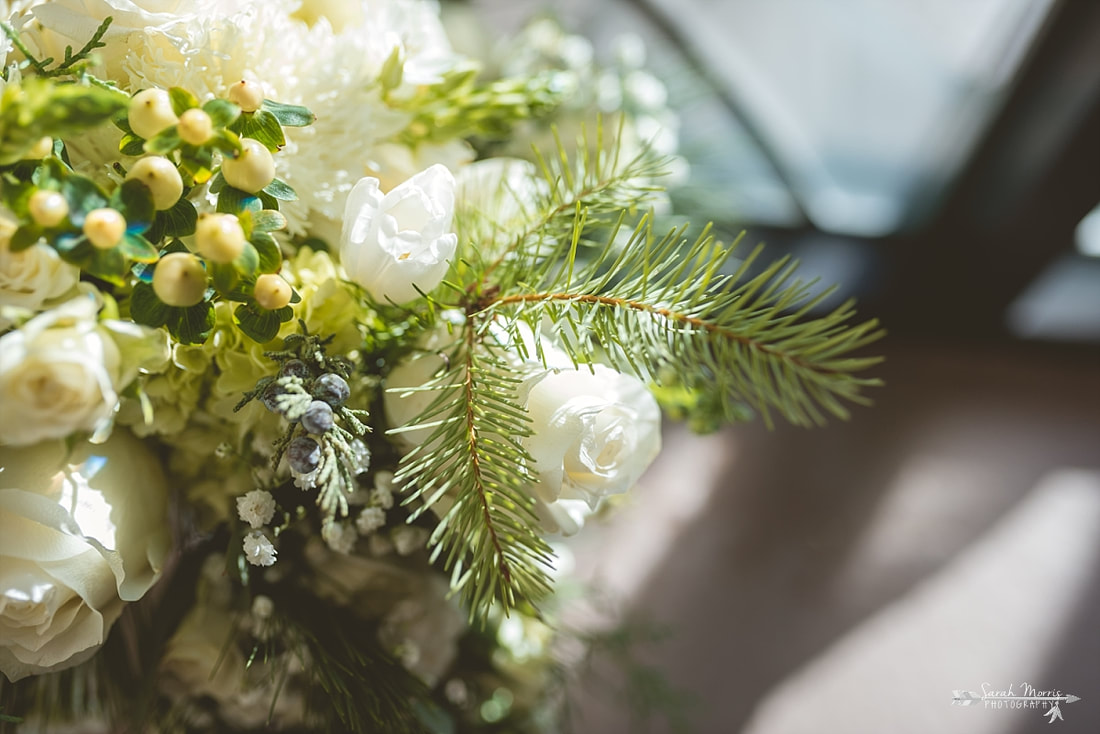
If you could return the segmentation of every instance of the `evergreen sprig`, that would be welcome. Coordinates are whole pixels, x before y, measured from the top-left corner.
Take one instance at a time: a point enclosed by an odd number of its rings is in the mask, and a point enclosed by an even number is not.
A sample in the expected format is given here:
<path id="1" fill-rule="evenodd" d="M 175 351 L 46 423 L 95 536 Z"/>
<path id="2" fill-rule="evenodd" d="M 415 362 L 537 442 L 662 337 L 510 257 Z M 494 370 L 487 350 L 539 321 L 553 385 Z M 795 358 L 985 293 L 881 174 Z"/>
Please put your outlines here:
<path id="1" fill-rule="evenodd" d="M 770 427 L 774 411 L 796 425 L 822 425 L 828 413 L 844 420 L 849 414 L 844 402 L 868 403 L 861 390 L 880 381 L 852 376 L 880 362 L 878 358 L 848 355 L 884 335 L 875 319 L 852 325 L 853 304 L 850 300 L 822 317 L 808 317 L 832 291 L 812 295 L 812 285 L 793 277 L 798 264 L 784 257 L 749 277 L 763 248 L 758 245 L 733 273 L 722 272 L 735 250 L 720 244 L 705 230 L 685 251 L 682 227 L 656 239 L 648 216 L 637 226 L 628 244 L 613 255 L 609 248 L 589 264 L 577 265 L 577 241 L 563 244 L 565 265 L 488 302 L 479 317 L 511 325 L 513 342 L 523 343 L 515 324 L 525 321 L 537 336 L 546 318 L 563 337 L 560 344 L 579 365 L 602 360 L 658 385 L 670 373 L 683 385 L 720 397 L 731 419 L 745 402 L 757 410 Z"/>
<path id="2" fill-rule="evenodd" d="M 87 43 L 74 54 L 71 45 L 66 46 L 64 59 L 58 62 L 55 67 L 49 68 L 55 61 L 53 57 L 38 59 L 22 40 L 18 32 L 8 22 L 0 22 L 0 29 L 12 42 L 15 47 L 26 59 L 26 63 L 42 76 L 50 77 L 81 74 L 85 66 L 91 62 L 90 56 L 95 50 L 107 46 L 102 40 L 113 20 L 113 16 L 106 16 Z M 4 79 L 8 78 L 6 66 L 1 73 Z"/>
<path id="3" fill-rule="evenodd" d="M 624 246 L 616 246 L 620 232 L 642 195 L 659 188 L 651 183 L 664 163 L 644 149 L 629 160 L 620 160 L 614 141 L 605 149 L 601 125 L 594 146 L 582 135 L 576 156 L 570 157 L 559 141 L 554 157 L 538 158 L 546 188 L 535 204 L 520 213 L 528 222 L 503 243 L 496 235 L 509 229 L 491 221 L 467 220 L 459 240 L 467 244 L 450 284 L 465 315 L 435 377 L 419 389 L 433 395 L 429 407 L 401 430 L 432 433 L 402 461 L 397 477 L 413 490 L 410 500 L 443 515 L 430 541 L 434 560 L 442 556 L 455 588 L 463 590 L 475 618 L 496 599 L 507 611 L 523 600 L 535 601 L 549 590 L 548 548 L 538 532 L 530 458 L 521 441 L 532 432 L 520 389 L 533 361 L 546 361 L 539 334 L 553 330 L 556 343 L 580 367 L 602 361 L 651 383 L 707 395 L 726 421 L 743 420 L 747 404 L 771 427 L 774 413 L 799 426 L 821 425 L 828 415 L 846 419 L 849 403 L 867 403 L 862 391 L 880 381 L 855 375 L 880 361 L 850 354 L 884 335 L 875 319 L 853 324 L 854 308 L 850 301 L 822 316 L 813 314 L 831 291 L 814 295 L 814 284 L 795 278 L 797 263 L 785 258 L 759 269 L 760 246 L 733 269 L 734 248 L 718 243 L 706 228 L 693 242 L 685 241 L 686 226 L 657 237 L 650 215 L 643 215 Z M 473 245 L 487 243 L 490 255 L 479 256 Z"/>
<path id="4" fill-rule="evenodd" d="M 454 589 L 462 590 L 472 617 L 484 615 L 495 600 L 507 611 L 526 600 L 536 600 L 550 591 L 549 566 L 552 551 L 538 532 L 534 500 L 528 491 L 534 480 L 529 470 L 530 459 L 520 440 L 531 434 L 530 421 L 517 394 L 524 377 L 502 345 L 494 343 L 488 323 L 468 321 L 457 329 L 457 339 L 449 349 L 444 370 L 421 389 L 434 393 L 434 400 L 417 422 L 419 428 L 433 427 L 430 437 L 405 457 L 396 476 L 397 481 L 416 487 L 409 501 L 422 501 L 422 507 L 411 519 L 438 504 L 443 497 L 453 499 L 430 538 L 433 562 L 443 556 Z"/>
<path id="5" fill-rule="evenodd" d="M 582 244 L 598 244 L 588 236 L 600 226 L 612 225 L 622 212 L 634 212 L 664 190 L 657 182 L 666 172 L 669 160 L 642 146 L 634 155 L 624 156 L 615 141 L 622 137 L 621 125 L 616 132 L 607 132 L 602 120 L 597 120 L 593 135 L 583 127 L 577 141 L 576 154 L 571 156 L 555 130 L 556 145 L 553 155 L 547 156 L 535 150 L 538 172 L 541 176 L 542 190 L 534 194 L 535 201 L 529 205 L 518 199 L 515 204 L 523 209 L 519 222 L 500 223 L 474 213 L 459 211 L 456 218 L 460 249 L 456 256 L 458 284 L 476 296 L 488 289 L 507 291 L 519 281 L 542 269 L 557 244 L 575 238 Z M 585 212 L 585 226 L 579 229 L 575 226 L 577 211 Z"/>

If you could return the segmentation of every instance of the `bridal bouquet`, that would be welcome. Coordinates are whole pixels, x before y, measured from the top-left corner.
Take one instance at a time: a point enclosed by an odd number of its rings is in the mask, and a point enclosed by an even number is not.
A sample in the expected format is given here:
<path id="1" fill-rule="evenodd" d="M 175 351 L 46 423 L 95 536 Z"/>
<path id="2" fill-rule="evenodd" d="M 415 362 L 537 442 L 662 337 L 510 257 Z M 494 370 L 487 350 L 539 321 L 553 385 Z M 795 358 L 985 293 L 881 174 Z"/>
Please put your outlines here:
<path id="1" fill-rule="evenodd" d="M 540 20 L 490 64 L 453 52 L 435 5 L 425 0 L 56 0 L 3 4 L 0 134 L 0 725 L 24 731 L 552 731 L 566 664 L 554 651 L 555 538 L 577 532 L 610 498 L 629 491 L 660 450 L 661 408 L 706 427 L 756 414 L 809 425 L 845 411 L 874 380 L 856 376 L 875 360 L 850 354 L 880 335 L 874 321 L 855 324 L 850 303 L 825 314 L 786 261 L 764 265 L 687 226 L 663 227 L 662 176 L 674 165 L 675 128 L 659 82 L 626 57 L 600 67 L 584 41 Z"/>

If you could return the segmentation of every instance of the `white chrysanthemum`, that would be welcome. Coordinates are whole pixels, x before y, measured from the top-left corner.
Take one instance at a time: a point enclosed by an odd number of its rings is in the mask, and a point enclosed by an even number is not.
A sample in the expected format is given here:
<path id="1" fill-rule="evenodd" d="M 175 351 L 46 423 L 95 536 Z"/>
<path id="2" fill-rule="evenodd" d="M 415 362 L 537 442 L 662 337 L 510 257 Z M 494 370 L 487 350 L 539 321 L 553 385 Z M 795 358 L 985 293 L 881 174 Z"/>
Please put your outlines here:
<path id="1" fill-rule="evenodd" d="M 379 507 L 368 507 L 363 510 L 356 520 L 356 527 L 361 535 L 367 536 L 381 528 L 385 525 L 385 513 L 383 509 Z"/>
<path id="2" fill-rule="evenodd" d="M 263 533 L 254 532 L 245 536 L 243 542 L 243 549 L 247 560 L 250 564 L 258 566 L 270 566 L 275 563 L 277 552 L 270 540 Z"/>
<path id="3" fill-rule="evenodd" d="M 276 157 L 276 175 L 296 188 L 300 200 L 283 205 L 291 234 L 305 233 L 311 214 L 339 222 L 348 190 L 371 169 L 373 147 L 405 128 L 411 119 L 407 113 L 394 111 L 383 100 L 379 78 L 384 63 L 397 46 L 404 52 L 404 84 L 413 85 L 435 82 L 458 61 L 446 39 L 435 4 L 420 0 L 387 0 L 383 2 L 360 0 L 361 12 L 340 20 L 341 33 L 324 17 L 310 25 L 292 14 L 300 4 L 297 0 L 248 0 L 234 3 L 217 3 L 208 13 L 187 17 L 178 24 L 147 29 L 146 33 L 129 36 L 130 51 L 121 64 L 128 78 L 119 80 L 131 90 L 151 86 L 188 88 L 202 99 L 224 95 L 229 86 L 245 77 L 261 80 L 271 100 L 308 106 L 318 118 L 312 127 L 287 129 L 287 145 Z"/>
<path id="4" fill-rule="evenodd" d="M 260 489 L 255 489 L 236 499 L 238 515 L 242 521 L 248 523 L 254 530 L 270 522 L 274 515 L 276 506 L 273 496 L 267 491 Z"/>

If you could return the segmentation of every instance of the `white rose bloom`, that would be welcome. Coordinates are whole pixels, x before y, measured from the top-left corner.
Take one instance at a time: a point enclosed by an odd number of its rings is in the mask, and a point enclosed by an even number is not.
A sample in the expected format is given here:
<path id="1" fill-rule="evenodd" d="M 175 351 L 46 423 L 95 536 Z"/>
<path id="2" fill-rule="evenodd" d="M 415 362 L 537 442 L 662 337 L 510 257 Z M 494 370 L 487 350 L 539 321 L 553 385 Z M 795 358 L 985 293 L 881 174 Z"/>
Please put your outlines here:
<path id="1" fill-rule="evenodd" d="M 109 427 L 118 399 L 118 392 L 136 376 L 139 368 L 163 362 L 167 355 L 166 337 L 164 332 L 126 322 L 99 322 L 97 318 L 98 305 L 92 296 L 85 295 L 35 317 L 19 328 L 0 337 L 0 444 L 27 445 L 44 439 L 65 437 L 77 431 L 101 432 Z"/>
<path id="2" fill-rule="evenodd" d="M 46 302 L 64 295 L 74 288 L 79 279 L 79 271 L 77 267 L 63 261 L 55 249 L 41 242 L 20 252 L 13 252 L 9 249 L 10 233 L 5 236 L 7 221 L 0 219 L 0 306 L 12 306 L 33 311 L 41 310 Z"/>
<path id="3" fill-rule="evenodd" d="M 366 289 L 377 302 L 407 303 L 419 297 L 418 291 L 429 292 L 443 280 L 457 245 L 457 236 L 451 231 L 455 198 L 455 179 L 447 167 L 437 164 L 414 176 L 385 194 L 381 192 L 378 178 L 362 178 L 348 196 L 341 242 L 341 261 L 350 278 Z"/>
<path id="4" fill-rule="evenodd" d="M 527 402 L 533 433 L 523 441 L 534 462 L 533 469 L 538 479 L 535 495 L 545 506 L 541 514 L 549 529 L 567 532 L 575 530 L 583 520 L 583 508 L 576 501 L 582 501 L 593 511 L 605 497 L 626 492 L 635 484 L 660 450 L 660 409 L 654 397 L 640 380 L 602 365 L 594 365 L 594 372 L 587 368 L 552 370 L 532 379 Z"/>
<path id="5" fill-rule="evenodd" d="M 127 601 L 139 600 L 157 579 L 170 543 L 166 519 L 166 488 L 159 464 L 140 442 L 118 429 L 105 444 L 80 443 L 69 455 L 62 441 L 46 442 L 35 446 L 0 450 L 0 575 L 0 670 L 11 680 L 76 665 L 94 654 Z"/>

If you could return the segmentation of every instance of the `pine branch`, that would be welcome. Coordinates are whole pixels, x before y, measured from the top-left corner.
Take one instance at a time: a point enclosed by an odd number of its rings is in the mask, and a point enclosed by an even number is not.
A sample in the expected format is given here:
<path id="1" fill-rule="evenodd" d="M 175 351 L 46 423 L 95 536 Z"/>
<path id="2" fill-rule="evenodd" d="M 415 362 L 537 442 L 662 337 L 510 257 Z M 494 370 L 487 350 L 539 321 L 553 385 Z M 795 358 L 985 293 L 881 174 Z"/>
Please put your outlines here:
<path id="1" fill-rule="evenodd" d="M 327 724 L 327 731 L 370 732 L 386 731 L 398 734 L 420 734 L 428 730 L 417 714 L 418 705 L 431 700 L 430 693 L 423 684 L 383 650 L 377 641 L 377 627 L 354 617 L 353 612 L 331 605 L 306 593 L 276 594 L 278 639 L 284 641 L 292 654 L 299 655 L 309 684 L 306 688 L 308 712 Z"/>
<path id="2" fill-rule="evenodd" d="M 528 469 L 530 459 L 520 440 L 531 434 L 528 418 L 516 393 L 524 377 L 489 333 L 487 325 L 468 322 L 459 327 L 459 338 L 449 348 L 448 367 L 421 389 L 437 393 L 424 414 L 404 429 L 434 427 L 431 436 L 402 460 L 396 479 L 416 489 L 410 500 L 424 503 L 411 519 L 434 506 L 454 502 L 442 516 L 429 542 L 433 562 L 443 556 L 444 567 L 451 573 L 451 588 L 462 590 L 473 616 L 483 616 L 495 600 L 507 610 L 522 602 L 536 600 L 551 589 L 547 572 L 551 551 L 536 529 L 535 503 L 528 490 L 534 481 Z"/>
<path id="3" fill-rule="evenodd" d="M 682 228 L 656 241 L 648 219 L 639 225 L 627 246 L 612 260 L 608 250 L 596 261 L 578 268 L 576 239 L 563 245 L 565 265 L 517 293 L 501 294 L 484 303 L 477 319 L 524 320 L 537 334 L 547 316 L 576 363 L 590 363 L 602 356 L 619 370 L 631 372 L 661 385 L 670 373 L 691 388 L 718 394 L 731 414 L 744 402 L 756 409 L 770 427 L 774 410 L 796 425 L 824 424 L 826 413 L 845 419 L 849 413 L 842 401 L 865 404 L 861 389 L 880 382 L 851 375 L 877 363 L 879 359 L 852 357 L 848 355 L 884 335 L 874 319 L 852 326 L 853 304 L 849 301 L 823 317 L 807 318 L 830 292 L 811 296 L 811 285 L 793 278 L 797 264 L 785 258 L 748 277 L 762 249 L 758 246 L 732 275 L 721 271 L 734 252 L 717 243 L 706 231 L 683 252 Z M 513 327 L 513 340 L 522 340 Z"/>
<path id="4" fill-rule="evenodd" d="M 622 137 L 622 124 L 612 140 L 606 140 L 602 120 L 597 120 L 594 141 L 583 127 L 577 141 L 577 152 L 573 159 L 555 131 L 556 148 L 549 158 L 534 150 L 543 188 L 532 203 L 517 201 L 524 210 L 521 227 L 507 227 L 505 223 L 486 221 L 477 215 L 481 212 L 459 213 L 457 231 L 462 248 L 455 260 L 464 263 L 474 262 L 474 266 L 460 269 L 459 278 L 468 293 L 477 296 L 488 283 L 507 291 L 516 280 L 540 269 L 560 239 L 572 236 L 575 215 L 578 210 L 585 210 L 588 225 L 609 224 L 625 210 L 634 211 L 664 189 L 654 182 L 664 175 L 669 159 L 654 154 L 648 147 L 642 147 L 633 157 L 623 158 L 614 140 Z"/>

